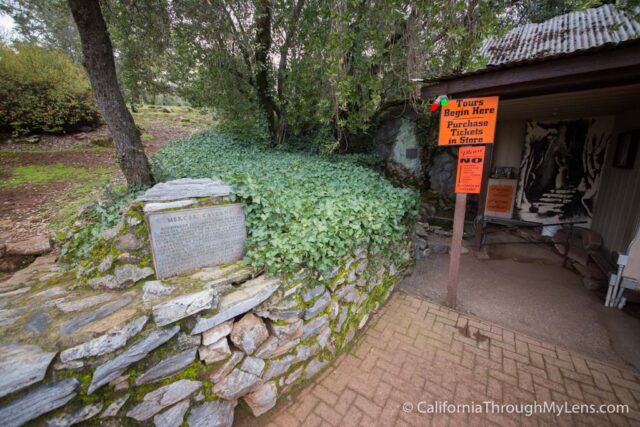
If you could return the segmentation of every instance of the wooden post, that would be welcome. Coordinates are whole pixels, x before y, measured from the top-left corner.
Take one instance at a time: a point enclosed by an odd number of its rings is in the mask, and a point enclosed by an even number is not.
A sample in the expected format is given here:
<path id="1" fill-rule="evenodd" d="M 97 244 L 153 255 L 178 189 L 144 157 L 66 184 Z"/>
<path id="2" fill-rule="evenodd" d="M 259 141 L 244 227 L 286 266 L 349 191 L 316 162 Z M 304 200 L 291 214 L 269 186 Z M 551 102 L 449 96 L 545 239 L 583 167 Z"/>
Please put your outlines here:
<path id="1" fill-rule="evenodd" d="M 474 223 L 474 247 L 478 252 L 481 248 L 484 230 L 484 215 L 486 204 L 488 185 L 488 181 L 492 167 L 492 160 L 493 144 L 488 144 L 486 145 L 484 166 L 482 180 L 481 190 L 478 201 L 478 209 Z"/>
<path id="2" fill-rule="evenodd" d="M 463 236 L 466 205 L 467 197 L 467 193 L 456 193 L 456 197 L 454 217 L 452 241 L 450 251 L 449 279 L 447 288 L 446 305 L 451 308 L 456 308 L 457 292 L 457 284 L 460 261 L 462 240 Z"/>

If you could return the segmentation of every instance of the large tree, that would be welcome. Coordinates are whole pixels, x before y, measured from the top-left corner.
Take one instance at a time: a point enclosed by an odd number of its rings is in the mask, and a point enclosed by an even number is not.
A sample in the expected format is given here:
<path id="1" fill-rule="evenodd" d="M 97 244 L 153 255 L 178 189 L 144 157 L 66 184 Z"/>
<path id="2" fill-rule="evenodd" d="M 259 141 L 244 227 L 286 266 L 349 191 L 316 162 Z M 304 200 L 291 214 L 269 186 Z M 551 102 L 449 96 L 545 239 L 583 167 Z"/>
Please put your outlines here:
<path id="1" fill-rule="evenodd" d="M 148 185 L 153 183 L 148 161 L 140 138 L 140 134 L 127 108 L 118 84 L 112 46 L 100 6 L 99 0 L 68 0 L 69 5 L 80 36 L 85 67 L 87 71 L 98 106 L 112 135 L 121 168 L 129 185 L 134 186 Z"/>

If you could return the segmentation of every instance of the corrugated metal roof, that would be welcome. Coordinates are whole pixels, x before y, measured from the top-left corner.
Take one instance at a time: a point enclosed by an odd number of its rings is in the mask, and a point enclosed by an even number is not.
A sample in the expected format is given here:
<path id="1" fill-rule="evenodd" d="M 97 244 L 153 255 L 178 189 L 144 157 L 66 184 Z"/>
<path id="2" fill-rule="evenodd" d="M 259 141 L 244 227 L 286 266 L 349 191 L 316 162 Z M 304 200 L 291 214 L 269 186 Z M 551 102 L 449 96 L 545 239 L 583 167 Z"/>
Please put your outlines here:
<path id="1" fill-rule="evenodd" d="M 607 4 L 599 7 L 558 16 L 538 24 L 526 24 L 510 30 L 504 37 L 486 39 L 479 53 L 488 58 L 488 66 L 494 66 L 539 60 L 543 58 L 569 55 L 577 52 L 601 47 L 609 45 L 615 45 L 634 39 L 640 38 L 640 23 L 611 4 Z"/>

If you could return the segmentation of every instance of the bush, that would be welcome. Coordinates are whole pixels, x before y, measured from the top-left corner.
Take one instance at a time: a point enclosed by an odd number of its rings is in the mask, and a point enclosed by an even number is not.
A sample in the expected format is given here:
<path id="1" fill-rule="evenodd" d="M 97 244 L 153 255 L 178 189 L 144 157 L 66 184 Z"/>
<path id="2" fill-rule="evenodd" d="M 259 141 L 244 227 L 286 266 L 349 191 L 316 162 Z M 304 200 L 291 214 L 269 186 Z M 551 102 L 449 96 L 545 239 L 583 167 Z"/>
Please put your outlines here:
<path id="1" fill-rule="evenodd" d="M 228 135 L 214 131 L 207 131 L 170 145 L 157 152 L 151 159 L 154 176 L 159 181 L 188 177 L 195 178 L 209 177 L 222 179 L 236 188 L 234 199 L 241 201 L 245 206 L 248 233 L 246 262 L 257 267 L 265 266 L 271 274 L 294 272 L 304 265 L 321 272 L 327 271 L 346 255 L 363 246 L 374 252 L 380 251 L 390 256 L 399 253 L 395 248 L 406 243 L 405 234 L 417 211 L 417 195 L 409 190 L 395 188 L 379 175 L 348 160 L 332 161 L 324 157 L 275 151 L 239 141 Z"/>
<path id="2" fill-rule="evenodd" d="M 99 120 L 99 115 L 86 74 L 80 66 L 72 62 L 62 53 L 27 44 L 18 44 L 15 50 L 0 45 L 0 130 L 18 135 L 35 132 L 61 133 L 70 131 L 86 125 L 95 125 Z"/>

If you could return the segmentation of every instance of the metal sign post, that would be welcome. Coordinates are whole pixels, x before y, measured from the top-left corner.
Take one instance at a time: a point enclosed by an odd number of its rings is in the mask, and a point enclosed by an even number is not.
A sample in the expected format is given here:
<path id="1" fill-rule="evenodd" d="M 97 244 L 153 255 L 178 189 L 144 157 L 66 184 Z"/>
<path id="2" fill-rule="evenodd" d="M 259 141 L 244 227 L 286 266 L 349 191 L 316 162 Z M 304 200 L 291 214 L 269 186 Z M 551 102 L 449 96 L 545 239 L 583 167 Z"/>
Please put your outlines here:
<path id="1" fill-rule="evenodd" d="M 488 180 L 488 173 L 485 173 L 485 156 L 487 151 L 484 144 L 493 144 L 494 140 L 498 105 L 498 97 L 488 97 L 484 98 L 472 98 L 452 100 L 442 108 L 438 146 L 462 145 L 459 150 L 455 189 L 456 197 L 452 238 L 450 253 L 449 276 L 447 287 L 446 305 L 454 309 L 457 302 L 457 287 L 467 198 L 467 194 L 478 194 L 482 192 L 484 181 Z"/>

